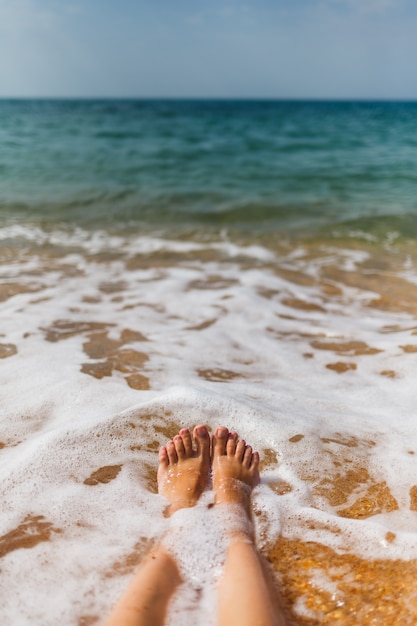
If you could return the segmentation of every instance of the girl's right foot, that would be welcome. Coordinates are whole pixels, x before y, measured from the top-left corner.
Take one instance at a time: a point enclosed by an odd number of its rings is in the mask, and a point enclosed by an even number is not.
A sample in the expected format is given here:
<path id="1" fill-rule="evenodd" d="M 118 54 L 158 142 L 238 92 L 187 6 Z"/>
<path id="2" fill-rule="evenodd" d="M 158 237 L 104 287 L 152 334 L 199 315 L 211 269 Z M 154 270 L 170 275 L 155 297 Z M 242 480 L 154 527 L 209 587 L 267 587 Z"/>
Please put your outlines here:
<path id="1" fill-rule="evenodd" d="M 214 432 L 212 440 L 212 460 L 213 488 L 215 492 L 215 504 L 222 503 L 242 504 L 249 519 L 250 517 L 250 495 L 253 488 L 260 483 L 259 468 L 259 452 L 253 452 L 252 447 L 246 444 L 245 440 L 239 440 L 237 433 L 230 432 L 224 427 L 218 427 Z"/>

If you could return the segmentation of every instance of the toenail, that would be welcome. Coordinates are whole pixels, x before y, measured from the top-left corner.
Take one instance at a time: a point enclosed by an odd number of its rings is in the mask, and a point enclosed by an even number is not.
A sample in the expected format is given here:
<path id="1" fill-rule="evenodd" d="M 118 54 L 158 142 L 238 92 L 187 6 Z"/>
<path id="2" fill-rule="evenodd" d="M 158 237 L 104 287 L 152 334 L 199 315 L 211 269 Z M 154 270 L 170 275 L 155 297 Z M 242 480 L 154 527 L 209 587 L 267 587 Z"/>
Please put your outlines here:
<path id="1" fill-rule="evenodd" d="M 201 426 L 196 429 L 196 434 L 200 435 L 201 436 L 206 434 L 206 430 L 205 427 Z"/>

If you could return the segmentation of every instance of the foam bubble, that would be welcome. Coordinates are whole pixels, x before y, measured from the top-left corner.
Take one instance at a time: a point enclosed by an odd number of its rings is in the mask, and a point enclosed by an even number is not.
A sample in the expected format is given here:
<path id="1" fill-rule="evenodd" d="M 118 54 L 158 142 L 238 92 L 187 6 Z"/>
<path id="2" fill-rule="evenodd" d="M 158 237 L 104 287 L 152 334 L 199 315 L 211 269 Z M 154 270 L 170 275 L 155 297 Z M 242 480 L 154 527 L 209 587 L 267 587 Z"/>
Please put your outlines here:
<path id="1" fill-rule="evenodd" d="M 415 271 L 407 255 L 402 266 L 397 254 L 385 284 L 373 267 L 382 261 L 371 251 L 299 247 L 283 252 L 226 241 L 203 243 L 98 234 L 34 231 L 14 227 L 2 233 L 8 249 L 2 269 L 3 316 L 0 341 L 2 428 L 0 439 L 2 506 L 0 533 L 2 580 L 7 581 L 8 591 L 2 615 L 4 623 L 25 623 L 30 615 L 33 624 L 79 621 L 82 616 L 105 615 L 149 545 L 165 534 L 164 501 L 156 493 L 157 450 L 182 427 L 204 422 L 212 429 L 222 423 L 236 432 L 261 453 L 263 482 L 254 497 L 256 538 L 264 552 L 280 536 L 315 542 L 369 559 L 416 559 L 417 441 L 415 434 Z M 37 538 L 32 548 L 19 544 L 26 532 Z M 13 239 L 27 244 L 13 249 Z M 212 573 L 222 564 L 213 560 Z"/>

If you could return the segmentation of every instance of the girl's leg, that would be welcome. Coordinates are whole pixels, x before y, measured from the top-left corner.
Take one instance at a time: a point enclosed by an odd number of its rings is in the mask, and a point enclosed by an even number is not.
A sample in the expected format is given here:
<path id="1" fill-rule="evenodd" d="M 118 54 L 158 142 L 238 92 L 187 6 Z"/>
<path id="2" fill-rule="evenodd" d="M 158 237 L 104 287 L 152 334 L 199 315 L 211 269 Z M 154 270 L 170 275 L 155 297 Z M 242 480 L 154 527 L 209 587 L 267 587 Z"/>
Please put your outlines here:
<path id="1" fill-rule="evenodd" d="M 128 588 L 116 605 L 104 626 L 163 626 L 169 602 L 177 587 L 182 582 L 177 564 L 161 544 L 149 554 L 132 580 Z M 195 428 L 193 433 L 196 444 L 195 450 L 189 429 L 183 429 L 165 446 L 159 450 L 158 491 L 170 501 L 168 515 L 181 508 L 194 506 L 198 500 L 207 483 L 210 469 L 210 438 L 205 426 L 200 425 Z"/>
<path id="2" fill-rule="evenodd" d="M 178 568 L 175 562 L 163 549 L 161 545 L 149 554 L 132 580 L 129 586 L 113 609 L 104 626 L 163 626 L 169 602 L 175 590 L 180 583 L 181 579 Z"/>
<path id="3" fill-rule="evenodd" d="M 232 510 L 240 516 L 239 527 L 230 529 L 230 541 L 223 573 L 218 586 L 219 602 L 219 626 L 284 626 L 286 622 L 272 580 L 255 546 L 250 513 L 250 497 L 252 488 L 259 484 L 259 455 L 249 446 L 243 440 L 239 441 L 236 433 L 230 433 L 224 426 L 216 429 L 213 438 L 212 465 L 216 505 L 227 504 L 235 505 Z"/>

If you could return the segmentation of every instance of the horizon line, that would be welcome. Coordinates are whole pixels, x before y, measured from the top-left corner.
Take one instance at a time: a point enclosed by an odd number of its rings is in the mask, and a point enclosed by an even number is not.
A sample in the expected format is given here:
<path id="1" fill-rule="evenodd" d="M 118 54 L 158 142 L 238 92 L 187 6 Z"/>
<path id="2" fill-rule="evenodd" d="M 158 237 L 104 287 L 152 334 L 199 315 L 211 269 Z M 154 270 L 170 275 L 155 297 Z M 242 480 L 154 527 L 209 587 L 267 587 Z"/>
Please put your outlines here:
<path id="1" fill-rule="evenodd" d="M 276 96 L 131 96 L 127 95 L 123 96 L 87 95 L 23 95 L 0 95 L 0 101 L 5 100 L 97 100 L 162 101 L 243 101 L 266 102 L 367 102 L 371 103 L 375 102 L 410 103 L 417 103 L 417 97 L 412 98 L 386 97 L 309 97 L 286 96 L 284 97 Z"/>

